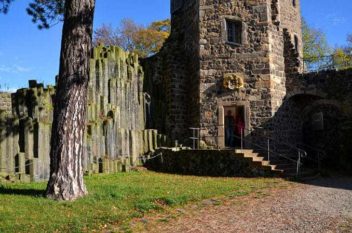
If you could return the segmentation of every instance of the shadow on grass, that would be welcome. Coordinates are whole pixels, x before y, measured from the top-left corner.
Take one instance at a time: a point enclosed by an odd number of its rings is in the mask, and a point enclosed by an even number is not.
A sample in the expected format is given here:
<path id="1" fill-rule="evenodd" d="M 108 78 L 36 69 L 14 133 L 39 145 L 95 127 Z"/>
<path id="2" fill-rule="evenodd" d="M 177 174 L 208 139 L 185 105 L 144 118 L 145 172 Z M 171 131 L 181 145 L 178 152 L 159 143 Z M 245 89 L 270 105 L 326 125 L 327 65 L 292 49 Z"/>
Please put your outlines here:
<path id="1" fill-rule="evenodd" d="M 29 189 L 21 189 L 1 187 L 0 185 L 0 194 L 15 195 L 24 196 L 28 196 L 41 198 L 44 197 L 45 193 L 45 190 Z"/>

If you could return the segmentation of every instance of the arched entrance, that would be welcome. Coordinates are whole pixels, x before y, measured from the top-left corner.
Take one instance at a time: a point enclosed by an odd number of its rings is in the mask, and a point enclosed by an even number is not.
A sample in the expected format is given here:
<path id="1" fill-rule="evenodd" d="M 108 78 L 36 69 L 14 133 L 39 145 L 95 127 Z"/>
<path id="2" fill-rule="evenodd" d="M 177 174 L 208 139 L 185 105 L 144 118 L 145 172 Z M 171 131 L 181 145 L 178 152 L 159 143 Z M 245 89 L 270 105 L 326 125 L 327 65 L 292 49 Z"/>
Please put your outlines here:
<path id="1" fill-rule="evenodd" d="M 342 130 L 342 124 L 344 121 L 345 117 L 342 111 L 340 104 L 335 101 L 322 99 L 314 102 L 303 109 L 302 114 L 302 131 L 303 139 L 302 137 L 303 144 L 308 153 L 313 154 L 317 153 L 312 149 L 317 149 L 325 152 L 320 159 L 322 160 L 323 164 L 331 166 L 338 166 L 341 146 L 343 143 L 342 141 L 344 136 L 341 134 Z"/>

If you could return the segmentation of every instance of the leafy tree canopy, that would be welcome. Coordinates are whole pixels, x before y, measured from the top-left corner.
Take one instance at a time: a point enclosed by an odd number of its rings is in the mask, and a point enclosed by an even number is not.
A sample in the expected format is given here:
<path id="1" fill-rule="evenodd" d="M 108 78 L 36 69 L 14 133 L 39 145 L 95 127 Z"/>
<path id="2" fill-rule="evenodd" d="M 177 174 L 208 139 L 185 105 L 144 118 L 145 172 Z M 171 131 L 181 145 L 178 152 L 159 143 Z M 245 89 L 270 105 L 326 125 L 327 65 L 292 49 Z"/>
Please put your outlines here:
<path id="1" fill-rule="evenodd" d="M 63 16 L 64 10 L 65 0 L 33 0 L 28 6 L 26 10 L 28 14 L 32 17 L 32 21 L 37 24 L 39 29 L 49 28 L 51 26 L 63 20 Z M 10 5 L 14 0 L 0 0 L 0 12 L 5 14 L 8 12 Z"/>
<path id="2" fill-rule="evenodd" d="M 94 45 L 103 44 L 108 46 L 113 45 L 119 46 L 126 50 L 135 52 L 141 57 L 147 57 L 152 55 L 158 52 L 161 48 L 166 39 L 169 37 L 171 29 L 171 24 L 169 19 L 160 21 L 152 22 L 149 26 L 145 27 L 137 24 L 132 20 L 128 19 L 124 19 L 117 28 L 113 29 L 111 25 L 104 25 L 97 29 L 94 33 Z"/>
<path id="3" fill-rule="evenodd" d="M 351 34 L 347 36 L 347 45 L 345 46 L 340 47 L 336 48 L 333 55 L 334 63 L 336 69 L 340 70 L 345 69 L 352 68 L 352 34 Z"/>
<path id="4" fill-rule="evenodd" d="M 331 50 L 329 47 L 326 37 L 326 35 L 320 30 L 310 27 L 304 19 L 303 18 L 302 23 L 303 55 L 304 59 L 309 61 L 310 62 L 318 62 L 321 58 L 330 54 L 331 54 Z"/>

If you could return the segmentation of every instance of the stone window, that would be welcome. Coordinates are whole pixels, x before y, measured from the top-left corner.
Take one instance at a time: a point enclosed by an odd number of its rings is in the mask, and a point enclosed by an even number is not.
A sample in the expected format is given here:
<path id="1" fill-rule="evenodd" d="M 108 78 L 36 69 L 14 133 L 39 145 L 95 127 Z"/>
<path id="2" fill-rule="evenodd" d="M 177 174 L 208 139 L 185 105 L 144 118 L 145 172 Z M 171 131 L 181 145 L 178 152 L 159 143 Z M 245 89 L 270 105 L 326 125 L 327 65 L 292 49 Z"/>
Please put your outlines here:
<path id="1" fill-rule="evenodd" d="M 295 8 L 296 6 L 296 0 L 292 0 L 292 4 Z"/>
<path id="2" fill-rule="evenodd" d="M 227 38 L 227 42 L 237 44 L 242 44 L 242 23 L 239 21 L 234 20 L 226 19 L 226 24 Z"/>
<path id="3" fill-rule="evenodd" d="M 294 45 L 297 52 L 299 51 L 299 41 L 297 35 L 294 35 Z"/>

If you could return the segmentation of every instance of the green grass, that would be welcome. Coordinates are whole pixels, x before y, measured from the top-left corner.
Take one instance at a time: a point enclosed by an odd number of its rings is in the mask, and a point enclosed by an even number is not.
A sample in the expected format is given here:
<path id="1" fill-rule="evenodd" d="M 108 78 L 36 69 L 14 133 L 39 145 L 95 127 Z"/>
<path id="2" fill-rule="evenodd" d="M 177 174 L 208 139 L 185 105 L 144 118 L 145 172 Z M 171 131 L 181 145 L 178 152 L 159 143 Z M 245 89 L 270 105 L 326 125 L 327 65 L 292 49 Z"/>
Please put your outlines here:
<path id="1" fill-rule="evenodd" d="M 162 211 L 164 207 L 183 205 L 187 203 L 214 197 L 226 196 L 231 197 L 241 196 L 267 188 L 276 186 L 283 182 L 278 179 L 271 179 L 257 178 L 251 179 L 217 178 L 196 177 L 161 174 L 150 172 L 133 172 L 110 175 L 97 175 L 84 178 L 90 195 L 75 202 L 56 202 L 42 197 L 46 183 L 19 184 L 0 183 L 0 232 L 89 232 L 112 226 L 124 226 L 128 232 L 128 222 L 133 218 L 142 216 L 153 209 Z"/>

